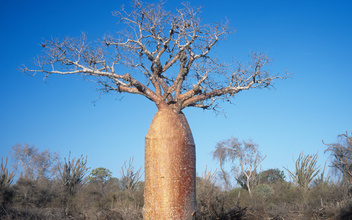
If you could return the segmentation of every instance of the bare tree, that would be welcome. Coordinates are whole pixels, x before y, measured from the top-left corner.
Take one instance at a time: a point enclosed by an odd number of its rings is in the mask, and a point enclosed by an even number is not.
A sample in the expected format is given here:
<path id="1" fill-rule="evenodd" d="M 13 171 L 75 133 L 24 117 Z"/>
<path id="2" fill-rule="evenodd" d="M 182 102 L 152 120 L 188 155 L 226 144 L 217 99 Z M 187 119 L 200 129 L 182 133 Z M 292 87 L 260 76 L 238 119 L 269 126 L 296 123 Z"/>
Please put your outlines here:
<path id="1" fill-rule="evenodd" d="M 301 187 L 306 191 L 308 190 L 309 185 L 318 174 L 319 174 L 320 170 L 320 166 L 317 166 L 318 154 L 318 153 L 311 155 L 309 154 L 305 155 L 301 152 L 298 158 L 295 162 L 295 171 L 291 172 L 288 168 L 284 167 L 289 173 L 290 176 L 294 183 Z"/>
<path id="2" fill-rule="evenodd" d="M 344 181 L 346 181 L 346 182 L 351 189 L 352 185 L 352 130 L 350 136 L 346 130 L 346 133 L 338 136 L 340 140 L 336 143 L 330 144 L 324 144 L 329 147 L 325 150 L 325 154 L 326 152 L 330 152 L 332 157 L 331 163 L 331 167 L 332 167 L 338 170 L 343 176 Z"/>
<path id="3" fill-rule="evenodd" d="M 266 155 L 263 157 L 258 149 L 258 145 L 252 142 L 252 140 L 239 142 L 237 138 L 233 137 L 227 140 L 219 142 L 216 147 L 216 150 L 213 155 L 220 155 L 214 158 L 218 159 L 220 161 L 224 161 L 228 159 L 234 162 L 237 158 L 239 165 L 234 168 L 238 173 L 236 178 L 238 182 L 244 182 L 244 186 L 248 191 L 250 196 L 252 197 L 252 187 L 254 180 L 255 182 L 257 172 L 257 168 L 264 159 L 265 159 Z"/>
<path id="4" fill-rule="evenodd" d="M 22 172 L 21 177 L 28 178 L 32 180 L 36 180 L 46 178 L 50 178 L 57 171 L 57 167 L 55 162 L 58 158 L 58 153 L 54 152 L 51 152 L 47 149 L 41 152 L 39 150 L 37 147 L 26 144 L 17 144 L 12 147 L 10 154 L 15 163 L 14 162 L 14 167 L 16 170 L 22 167 L 24 174 Z"/>
<path id="5" fill-rule="evenodd" d="M 222 141 L 216 144 L 216 150 L 212 152 L 213 158 L 214 160 L 218 160 L 219 162 L 220 167 L 220 171 L 219 173 L 220 179 L 223 179 L 225 184 L 225 190 L 228 191 L 231 186 L 231 185 L 228 172 L 225 170 L 224 166 L 225 164 L 229 159 L 232 160 L 234 156 L 234 151 L 229 151 L 227 148 L 227 141 Z"/>
<path id="6" fill-rule="evenodd" d="M 262 156 L 259 150 L 258 149 L 258 145 L 252 142 L 254 141 L 250 140 L 249 141 L 245 141 L 237 147 L 234 144 L 235 148 L 236 157 L 238 160 L 241 174 L 245 175 L 246 179 L 246 186 L 250 196 L 252 197 L 252 184 L 256 178 L 258 165 L 259 166 L 267 156 Z"/>
<path id="7" fill-rule="evenodd" d="M 200 9 L 185 4 L 174 13 L 165 10 L 162 2 L 154 4 L 144 3 L 139 0 L 132 0 L 132 11 L 127 11 L 123 8 L 113 14 L 119 19 L 121 27 L 117 35 L 107 35 L 97 42 L 88 42 L 86 33 L 80 38 L 51 39 L 42 43 L 44 54 L 36 60 L 37 69 L 22 67 L 25 72 L 37 73 L 42 72 L 46 77 L 52 74 L 68 75 L 73 74 L 89 77 L 102 86 L 103 91 L 109 92 L 128 93 L 142 95 L 156 104 L 158 111 L 154 117 L 146 137 L 145 154 L 145 196 L 144 219 L 189 219 L 196 213 L 195 180 L 195 146 L 191 132 L 182 110 L 187 107 L 196 107 L 204 109 L 215 109 L 219 100 L 228 100 L 241 91 L 256 88 L 265 88 L 271 86 L 275 79 L 282 79 L 287 76 L 273 75 L 264 67 L 270 62 L 270 58 L 261 53 L 251 53 L 251 61 L 247 64 L 239 63 L 235 66 L 225 64 L 215 57 L 211 57 L 211 50 L 231 32 L 227 22 L 210 24 L 202 24 L 200 16 Z"/>

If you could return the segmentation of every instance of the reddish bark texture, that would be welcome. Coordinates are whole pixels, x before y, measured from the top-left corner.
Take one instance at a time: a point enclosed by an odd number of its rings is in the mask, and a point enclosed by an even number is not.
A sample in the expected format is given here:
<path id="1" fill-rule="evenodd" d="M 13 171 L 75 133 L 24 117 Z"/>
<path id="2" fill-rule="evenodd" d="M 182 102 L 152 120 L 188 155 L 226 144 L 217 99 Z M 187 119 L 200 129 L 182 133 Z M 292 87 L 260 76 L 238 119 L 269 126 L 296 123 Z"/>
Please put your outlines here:
<path id="1" fill-rule="evenodd" d="M 178 114 L 166 105 L 158 111 L 154 117 L 145 139 L 145 191 L 144 219 L 192 219 L 195 217 L 196 205 L 195 183 L 196 179 L 196 168 L 195 145 L 191 131 L 187 121 L 183 113 Z"/>

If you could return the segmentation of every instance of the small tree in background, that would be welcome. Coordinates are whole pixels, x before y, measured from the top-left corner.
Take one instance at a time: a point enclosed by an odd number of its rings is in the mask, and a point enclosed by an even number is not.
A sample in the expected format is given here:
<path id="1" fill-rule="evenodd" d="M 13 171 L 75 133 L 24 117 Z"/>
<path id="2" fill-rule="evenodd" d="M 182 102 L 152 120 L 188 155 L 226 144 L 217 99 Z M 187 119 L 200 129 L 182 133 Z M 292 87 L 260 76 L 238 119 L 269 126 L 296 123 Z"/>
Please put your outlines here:
<path id="1" fill-rule="evenodd" d="M 112 177 L 112 173 L 109 169 L 101 167 L 97 168 L 96 168 L 92 170 L 88 177 L 88 180 L 91 181 L 96 181 L 104 183 Z"/>
<path id="2" fill-rule="evenodd" d="M 112 173 L 109 169 L 101 167 L 92 169 L 88 177 L 89 182 L 90 184 L 94 184 L 98 187 L 99 191 L 102 195 L 105 195 L 105 186 L 108 184 L 106 184 L 112 177 Z"/>
<path id="3" fill-rule="evenodd" d="M 251 140 L 247 142 L 245 140 L 237 149 L 237 153 L 236 151 L 238 162 L 239 160 L 240 173 L 245 175 L 246 179 L 246 186 L 250 196 L 252 197 L 252 192 L 251 190 L 254 184 L 252 183 L 256 183 L 257 174 L 257 170 L 258 166 L 262 163 L 266 156 L 262 156 L 259 150 L 258 149 L 258 145 L 254 143 Z"/>
<path id="4" fill-rule="evenodd" d="M 223 179 L 225 184 L 225 190 L 228 191 L 231 186 L 230 178 L 228 173 L 225 169 L 224 167 L 226 162 L 233 159 L 233 153 L 235 152 L 227 150 L 226 146 L 225 146 L 227 143 L 227 141 L 221 141 L 216 144 L 216 150 L 212 152 L 213 158 L 213 160 L 215 160 L 219 161 L 220 168 L 220 172 L 219 173 L 220 179 Z"/>
<path id="5" fill-rule="evenodd" d="M 222 163 L 227 160 L 227 158 L 233 162 L 238 159 L 239 165 L 234 168 L 237 173 L 236 180 L 240 185 L 248 190 L 250 196 L 252 197 L 252 192 L 251 190 L 256 180 L 257 168 L 265 158 L 266 155 L 263 157 L 258 149 L 258 145 L 252 142 L 252 140 L 239 142 L 237 138 L 233 137 L 227 140 L 222 141 L 217 144 L 216 149 L 213 153 L 213 158 L 217 159 Z"/>
<path id="6" fill-rule="evenodd" d="M 21 171 L 20 175 L 13 187 L 14 193 L 13 202 L 16 203 L 17 207 L 23 209 L 27 212 L 33 211 L 33 207 L 44 207 L 51 203 L 57 196 L 56 191 L 58 190 L 53 187 L 51 180 L 54 180 L 58 173 L 58 165 L 57 167 L 58 154 L 47 149 L 40 151 L 40 149 L 35 146 L 27 144 L 18 144 L 13 146 L 10 152 L 13 162 L 13 166 L 16 171 Z"/>
<path id="7" fill-rule="evenodd" d="M 259 173 L 259 180 L 260 184 L 266 184 L 271 185 L 280 182 L 284 182 L 285 180 L 285 176 L 284 172 L 276 168 L 277 169 L 268 169 L 263 171 Z"/>
<path id="8" fill-rule="evenodd" d="M 332 167 L 340 172 L 343 176 L 343 179 L 348 185 L 350 189 L 352 186 L 352 130 L 350 136 L 346 130 L 346 133 L 344 134 L 339 135 L 339 142 L 331 144 L 324 144 L 329 147 L 325 150 L 325 154 L 327 152 L 331 153 L 332 158 L 331 163 L 331 167 Z"/>
<path id="9" fill-rule="evenodd" d="M 319 174 L 320 170 L 320 166 L 317 166 L 318 154 L 318 153 L 312 155 L 306 154 L 308 155 L 304 155 L 302 151 L 298 158 L 295 162 L 295 171 L 291 171 L 285 167 L 283 168 L 286 169 L 289 173 L 290 177 L 295 184 L 296 184 L 306 191 L 308 190 L 309 185 L 318 174 Z"/>
<path id="10" fill-rule="evenodd" d="M 48 179 L 56 173 L 58 168 L 55 162 L 59 156 L 57 152 L 51 152 L 47 149 L 41 152 L 39 150 L 36 146 L 31 146 L 28 144 L 18 144 L 13 146 L 10 152 L 11 157 L 14 162 L 14 167 L 16 170 L 22 168 L 24 172 L 21 172 L 21 177 L 26 178 L 32 180 Z"/>

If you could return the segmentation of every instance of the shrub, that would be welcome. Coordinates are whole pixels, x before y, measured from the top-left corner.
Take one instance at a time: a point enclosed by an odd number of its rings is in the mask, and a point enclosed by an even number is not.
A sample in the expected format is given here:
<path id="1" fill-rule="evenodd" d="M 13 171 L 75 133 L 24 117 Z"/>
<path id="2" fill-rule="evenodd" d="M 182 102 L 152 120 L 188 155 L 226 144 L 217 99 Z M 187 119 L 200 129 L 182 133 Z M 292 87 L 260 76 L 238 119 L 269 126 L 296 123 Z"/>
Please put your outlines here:
<path id="1" fill-rule="evenodd" d="M 262 198 L 266 198 L 274 194 L 275 193 L 274 189 L 270 186 L 266 184 L 262 184 L 258 185 L 254 190 L 254 193 L 258 196 Z"/>

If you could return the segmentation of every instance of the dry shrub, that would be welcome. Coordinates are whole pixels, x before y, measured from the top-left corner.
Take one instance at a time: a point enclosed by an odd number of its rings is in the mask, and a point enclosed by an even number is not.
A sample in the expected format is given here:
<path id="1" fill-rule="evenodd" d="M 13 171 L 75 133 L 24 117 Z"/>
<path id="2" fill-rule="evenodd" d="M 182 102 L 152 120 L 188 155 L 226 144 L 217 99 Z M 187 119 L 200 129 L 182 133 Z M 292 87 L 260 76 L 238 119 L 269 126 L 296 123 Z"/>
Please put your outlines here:
<path id="1" fill-rule="evenodd" d="M 261 219 L 266 218 L 287 219 L 289 211 L 298 211 L 302 210 L 303 192 L 300 188 L 285 182 L 277 182 L 277 183 L 269 185 L 264 184 L 260 185 L 254 190 L 255 194 L 252 200 L 247 200 L 247 203 L 250 203 L 248 214 L 252 214 L 247 219 Z M 241 198 L 241 203 L 243 200 Z"/>
<path id="2" fill-rule="evenodd" d="M 237 204 L 235 197 L 231 197 L 232 194 L 220 190 L 220 188 L 216 186 L 209 177 L 207 178 L 201 178 L 197 177 L 197 210 L 198 208 L 197 215 L 197 219 L 201 220 L 214 219 L 242 219 L 246 211 L 246 208 L 240 208 Z"/>
<path id="3" fill-rule="evenodd" d="M 127 219 L 123 217 L 123 214 L 122 216 L 119 212 L 112 210 L 103 210 L 98 213 L 97 214 L 97 218 L 95 219 L 100 220 L 122 220 Z M 131 219 L 135 219 L 134 218 L 131 218 Z M 136 219 L 137 219 L 139 218 L 135 218 Z"/>
<path id="4" fill-rule="evenodd" d="M 11 219 L 22 220 L 28 220 L 26 219 L 35 220 L 49 220 L 66 219 L 65 214 L 62 210 L 53 208 L 35 208 L 27 209 L 20 207 L 11 207 L 7 209 L 6 208 L 6 212 L 1 212 L 0 210 L 0 219 L 6 219 L 13 220 Z"/>
<path id="5" fill-rule="evenodd" d="M 14 191 L 12 187 L 4 187 L 0 189 L 0 213 L 3 209 L 3 211 L 7 210 L 5 209 L 12 204 L 12 202 L 14 195 Z M 0 216 L 1 218 L 1 213 Z"/>
<path id="6" fill-rule="evenodd" d="M 334 184 L 323 183 L 313 187 L 312 186 L 308 192 L 308 200 L 309 208 L 315 210 L 313 209 L 318 209 L 324 207 L 336 207 L 336 205 L 341 199 L 345 197 L 344 195 L 345 193 L 341 186 Z"/>
<path id="7" fill-rule="evenodd" d="M 139 206 L 131 204 L 127 205 L 124 205 L 118 206 L 112 210 L 121 214 L 122 219 L 126 219 L 141 220 L 143 219 L 143 208 Z"/>
<path id="8" fill-rule="evenodd" d="M 49 180 L 45 179 L 39 180 L 34 180 L 23 177 L 19 179 L 14 187 L 15 192 L 14 203 L 16 203 L 16 206 L 26 208 L 32 208 L 36 207 L 45 208 L 50 207 L 51 203 L 56 196 L 57 195 L 54 188 L 52 184 Z"/>

